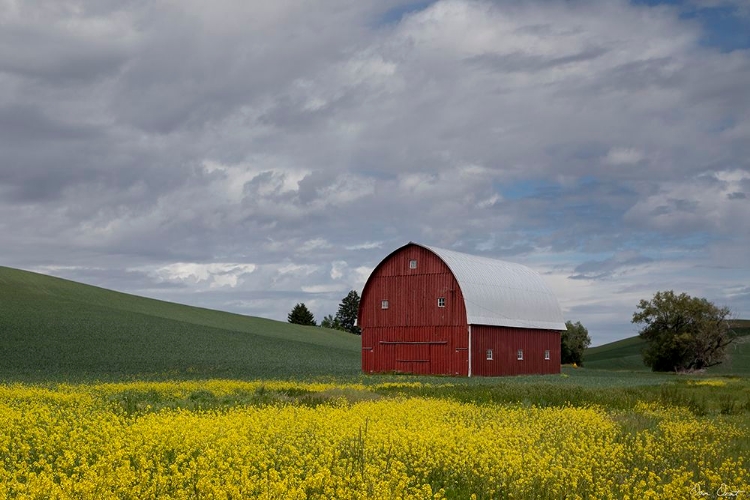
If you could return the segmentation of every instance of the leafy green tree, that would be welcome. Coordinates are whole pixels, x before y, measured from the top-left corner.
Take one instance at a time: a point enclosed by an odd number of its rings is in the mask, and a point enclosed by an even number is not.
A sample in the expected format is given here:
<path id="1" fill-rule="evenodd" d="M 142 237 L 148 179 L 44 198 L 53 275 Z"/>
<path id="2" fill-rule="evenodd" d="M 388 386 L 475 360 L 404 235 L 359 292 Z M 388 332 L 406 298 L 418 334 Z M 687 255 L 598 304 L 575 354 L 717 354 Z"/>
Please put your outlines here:
<path id="1" fill-rule="evenodd" d="M 579 322 L 573 323 L 570 321 L 566 321 L 566 330 L 561 333 L 561 363 L 566 364 L 570 364 L 574 363 L 578 365 L 582 365 L 584 352 L 590 344 L 591 340 L 587 329 Z"/>
<path id="2" fill-rule="evenodd" d="M 325 316 L 321 322 L 320 327 L 338 330 L 344 330 L 340 323 L 338 319 L 329 314 Z"/>
<path id="3" fill-rule="evenodd" d="M 357 335 L 361 334 L 361 330 L 356 324 L 358 313 L 360 298 L 357 292 L 352 289 L 345 298 L 341 302 L 335 319 L 338 321 L 344 330 Z"/>
<path id="4" fill-rule="evenodd" d="M 308 309 L 304 303 L 297 303 L 288 315 L 288 322 L 294 324 L 306 325 L 313 326 L 317 326 L 313 315 Z"/>
<path id="5" fill-rule="evenodd" d="M 647 342 L 643 352 L 644 363 L 655 371 L 676 371 L 699 370 L 719 364 L 727 358 L 727 347 L 738 339 L 729 324 L 730 310 L 726 307 L 718 307 L 704 298 L 695 298 L 683 293 L 677 296 L 672 290 L 656 293 L 650 301 L 640 300 L 632 319 L 633 324 L 643 325 L 638 335 Z"/>

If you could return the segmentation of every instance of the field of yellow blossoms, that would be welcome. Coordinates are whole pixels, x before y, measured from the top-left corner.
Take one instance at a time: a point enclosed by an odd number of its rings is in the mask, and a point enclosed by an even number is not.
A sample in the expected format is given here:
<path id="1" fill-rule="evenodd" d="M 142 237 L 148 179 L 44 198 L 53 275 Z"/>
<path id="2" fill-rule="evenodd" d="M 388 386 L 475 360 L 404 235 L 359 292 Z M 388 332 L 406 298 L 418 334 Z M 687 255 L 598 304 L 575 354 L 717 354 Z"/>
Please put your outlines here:
<path id="1" fill-rule="evenodd" d="M 151 382 L 50 386 L 0 385 L 0 498 L 219 498 L 301 499 L 306 498 L 440 498 L 629 499 L 750 498 L 750 462 L 746 454 L 747 428 L 717 416 L 696 416 L 685 408 L 637 401 L 629 410 L 615 410 L 590 404 L 540 407 L 535 405 L 459 402 L 454 399 L 382 394 L 383 385 L 208 381 L 202 382 Z"/>

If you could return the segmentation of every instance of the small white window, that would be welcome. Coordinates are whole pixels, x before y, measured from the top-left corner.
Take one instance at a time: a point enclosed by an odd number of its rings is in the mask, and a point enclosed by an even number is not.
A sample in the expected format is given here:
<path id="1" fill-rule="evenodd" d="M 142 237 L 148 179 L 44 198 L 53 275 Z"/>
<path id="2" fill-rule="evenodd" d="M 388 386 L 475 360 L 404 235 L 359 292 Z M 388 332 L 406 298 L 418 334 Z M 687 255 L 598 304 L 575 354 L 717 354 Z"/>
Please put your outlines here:
<path id="1" fill-rule="evenodd" d="M 549 350 L 545 350 L 544 353 L 544 359 L 546 360 L 550 360 L 550 352 Z"/>
<path id="2" fill-rule="evenodd" d="M 389 307 L 389 301 L 387 300 L 382 300 L 381 304 L 381 308 L 384 309 L 388 309 Z"/>
<path id="3" fill-rule="evenodd" d="M 486 359 L 489 360 L 493 360 L 493 350 L 491 349 L 487 349 L 486 352 Z"/>
<path id="4" fill-rule="evenodd" d="M 437 303 L 438 307 L 445 307 L 445 299 L 444 297 L 440 297 L 437 299 Z"/>
<path id="5" fill-rule="evenodd" d="M 417 267 L 417 260 L 410 260 L 409 263 L 409 268 L 412 269 L 416 269 Z"/>
<path id="6" fill-rule="evenodd" d="M 523 349 L 518 349 L 517 354 L 517 359 L 519 360 L 523 360 Z"/>

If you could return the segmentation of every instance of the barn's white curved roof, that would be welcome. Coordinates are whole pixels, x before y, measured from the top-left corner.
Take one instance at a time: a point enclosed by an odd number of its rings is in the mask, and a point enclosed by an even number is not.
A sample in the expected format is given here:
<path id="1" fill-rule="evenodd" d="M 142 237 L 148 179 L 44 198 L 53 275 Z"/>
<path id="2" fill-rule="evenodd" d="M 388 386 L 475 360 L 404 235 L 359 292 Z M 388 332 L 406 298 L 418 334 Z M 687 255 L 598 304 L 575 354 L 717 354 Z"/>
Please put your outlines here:
<path id="1" fill-rule="evenodd" d="M 451 270 L 459 284 L 465 301 L 468 324 L 559 330 L 565 330 L 565 323 L 556 298 L 546 285 L 538 273 L 523 265 L 427 246 L 419 245 L 435 253 Z"/>

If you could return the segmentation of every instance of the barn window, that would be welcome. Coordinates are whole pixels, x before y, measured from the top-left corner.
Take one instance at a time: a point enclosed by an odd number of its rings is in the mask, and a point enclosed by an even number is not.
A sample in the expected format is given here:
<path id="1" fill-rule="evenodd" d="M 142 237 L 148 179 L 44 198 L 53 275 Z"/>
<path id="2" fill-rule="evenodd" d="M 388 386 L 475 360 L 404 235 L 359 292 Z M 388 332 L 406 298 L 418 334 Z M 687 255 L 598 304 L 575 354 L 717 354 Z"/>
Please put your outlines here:
<path id="1" fill-rule="evenodd" d="M 416 269 L 417 267 L 417 260 L 410 260 L 409 263 L 409 268 L 412 269 Z"/>
<path id="2" fill-rule="evenodd" d="M 445 307 L 445 299 L 444 297 L 440 297 L 437 299 L 437 303 L 438 307 Z"/>
<path id="3" fill-rule="evenodd" d="M 523 360 L 523 349 L 518 349 L 517 354 L 517 359 L 519 360 Z"/>
<path id="4" fill-rule="evenodd" d="M 549 350 L 545 350 L 544 353 L 544 359 L 546 360 L 550 360 L 550 352 Z"/>
<path id="5" fill-rule="evenodd" d="M 381 304 L 381 308 L 384 309 L 388 309 L 389 307 L 389 301 L 387 300 L 382 300 Z"/>
<path id="6" fill-rule="evenodd" d="M 491 349 L 487 349 L 486 352 L 486 359 L 489 360 L 493 360 L 493 350 Z"/>

